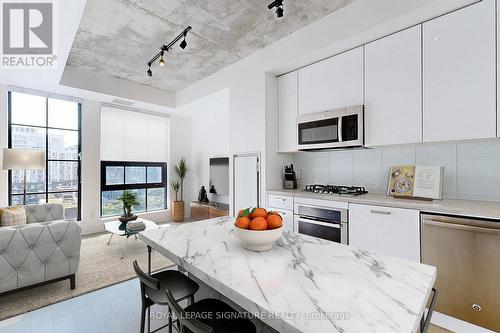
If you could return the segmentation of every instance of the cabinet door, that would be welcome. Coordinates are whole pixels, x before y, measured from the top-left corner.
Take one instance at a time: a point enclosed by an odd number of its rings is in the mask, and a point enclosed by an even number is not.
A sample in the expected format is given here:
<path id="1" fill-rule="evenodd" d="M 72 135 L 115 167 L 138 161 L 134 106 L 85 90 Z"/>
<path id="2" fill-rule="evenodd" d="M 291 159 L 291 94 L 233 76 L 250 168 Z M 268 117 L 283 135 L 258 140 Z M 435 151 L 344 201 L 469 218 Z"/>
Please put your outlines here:
<path id="1" fill-rule="evenodd" d="M 359 47 L 320 62 L 311 65 L 299 70 L 298 75 L 298 90 L 299 88 L 298 109 L 299 115 L 321 112 L 363 104 L 363 48 Z"/>
<path id="2" fill-rule="evenodd" d="M 424 142 L 496 137 L 496 129 L 495 28 L 495 0 L 486 0 L 423 24 L 424 104 L 423 114 L 424 124 Z"/>
<path id="3" fill-rule="evenodd" d="M 297 151 L 297 136 L 296 121 L 298 113 L 297 108 L 297 71 L 292 72 L 278 78 L 279 92 L 279 117 L 278 121 L 279 141 L 279 152 L 293 152 Z"/>
<path id="4" fill-rule="evenodd" d="M 351 204 L 349 206 L 349 245 L 355 246 L 368 251 L 383 255 L 398 257 L 409 260 L 420 262 L 420 229 L 419 212 L 414 210 L 392 208 L 375 206 Z"/>
<path id="5" fill-rule="evenodd" d="M 422 142 L 422 105 L 421 66 L 421 27 L 417 26 L 365 45 L 365 145 L 381 145 L 415 143 Z"/>

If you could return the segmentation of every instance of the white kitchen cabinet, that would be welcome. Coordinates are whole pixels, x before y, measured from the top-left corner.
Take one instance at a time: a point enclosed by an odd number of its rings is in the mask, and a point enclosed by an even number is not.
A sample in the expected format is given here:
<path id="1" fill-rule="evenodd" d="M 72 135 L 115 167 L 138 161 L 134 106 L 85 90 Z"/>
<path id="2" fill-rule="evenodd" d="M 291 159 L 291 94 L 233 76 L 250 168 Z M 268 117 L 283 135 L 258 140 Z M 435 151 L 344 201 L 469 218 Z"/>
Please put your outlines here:
<path id="1" fill-rule="evenodd" d="M 423 132 L 423 138 L 425 142 L 449 140 L 455 140 L 496 137 L 496 118 L 495 13 L 495 0 L 485 0 L 478 3 L 430 21 L 423 24 Z"/>
<path id="2" fill-rule="evenodd" d="M 303 68 L 298 70 L 298 111 L 299 115 L 321 112 L 363 104 L 363 47 L 359 47 Z"/>
<path id="3" fill-rule="evenodd" d="M 420 262 L 420 230 L 419 211 L 406 209 L 392 208 L 377 206 L 353 204 L 349 204 L 349 245 L 357 247 L 372 252 L 383 255 L 398 257 L 409 260 Z"/>
<path id="4" fill-rule="evenodd" d="M 421 70 L 421 26 L 417 26 L 365 45 L 365 142 L 366 146 L 415 143 L 422 142 L 422 99 Z"/>
<path id="5" fill-rule="evenodd" d="M 297 151 L 297 137 L 296 122 L 298 113 L 297 104 L 297 80 L 298 72 L 295 71 L 278 78 L 279 94 L 279 117 L 278 121 L 279 143 L 279 152 L 293 152 Z"/>
<path id="6" fill-rule="evenodd" d="M 284 230 L 294 231 L 294 224 L 293 215 L 294 197 L 290 196 L 286 196 L 270 194 L 267 197 L 267 211 L 274 211 L 278 212 L 281 216 L 283 220 Z"/>

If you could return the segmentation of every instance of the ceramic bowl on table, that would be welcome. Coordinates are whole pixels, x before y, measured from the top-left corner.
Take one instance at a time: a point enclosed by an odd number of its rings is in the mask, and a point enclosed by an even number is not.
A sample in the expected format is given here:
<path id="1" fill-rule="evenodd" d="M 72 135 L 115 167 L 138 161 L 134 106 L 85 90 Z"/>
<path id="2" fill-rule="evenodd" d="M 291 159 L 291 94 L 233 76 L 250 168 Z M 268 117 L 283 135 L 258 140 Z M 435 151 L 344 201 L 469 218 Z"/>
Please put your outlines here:
<path id="1" fill-rule="evenodd" d="M 271 250 L 273 246 L 276 241 L 282 236 L 283 231 L 283 227 L 275 229 L 269 230 L 255 230 L 243 229 L 235 226 L 235 232 L 238 238 L 242 241 L 243 245 L 247 250 L 259 252 Z"/>

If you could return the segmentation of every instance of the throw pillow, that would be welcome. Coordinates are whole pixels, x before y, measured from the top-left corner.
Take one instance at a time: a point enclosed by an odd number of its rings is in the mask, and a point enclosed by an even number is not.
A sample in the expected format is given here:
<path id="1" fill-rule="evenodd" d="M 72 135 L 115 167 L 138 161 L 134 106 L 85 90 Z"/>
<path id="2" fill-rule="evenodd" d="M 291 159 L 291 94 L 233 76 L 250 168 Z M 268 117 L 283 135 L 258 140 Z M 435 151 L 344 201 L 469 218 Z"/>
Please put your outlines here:
<path id="1" fill-rule="evenodd" d="M 26 214 L 25 210 L 23 206 L 19 206 L 15 207 L 12 207 L 4 208 L 2 214 L 0 224 L 1 227 L 10 226 L 22 225 L 26 224 Z"/>

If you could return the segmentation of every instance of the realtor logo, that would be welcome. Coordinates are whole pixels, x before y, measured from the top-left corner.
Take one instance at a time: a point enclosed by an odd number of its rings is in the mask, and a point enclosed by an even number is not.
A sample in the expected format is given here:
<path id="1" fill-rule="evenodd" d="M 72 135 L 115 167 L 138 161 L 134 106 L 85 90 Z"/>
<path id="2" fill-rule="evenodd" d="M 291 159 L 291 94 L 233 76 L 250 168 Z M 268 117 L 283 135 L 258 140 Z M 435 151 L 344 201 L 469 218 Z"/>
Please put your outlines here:
<path id="1" fill-rule="evenodd" d="M 49 0 L 42 1 L 32 0 L 32 2 L 16 2 L 3 0 L 2 5 L 2 67 L 21 68 L 19 67 L 32 68 L 53 67 L 56 57 L 54 54 L 54 3 Z"/>

